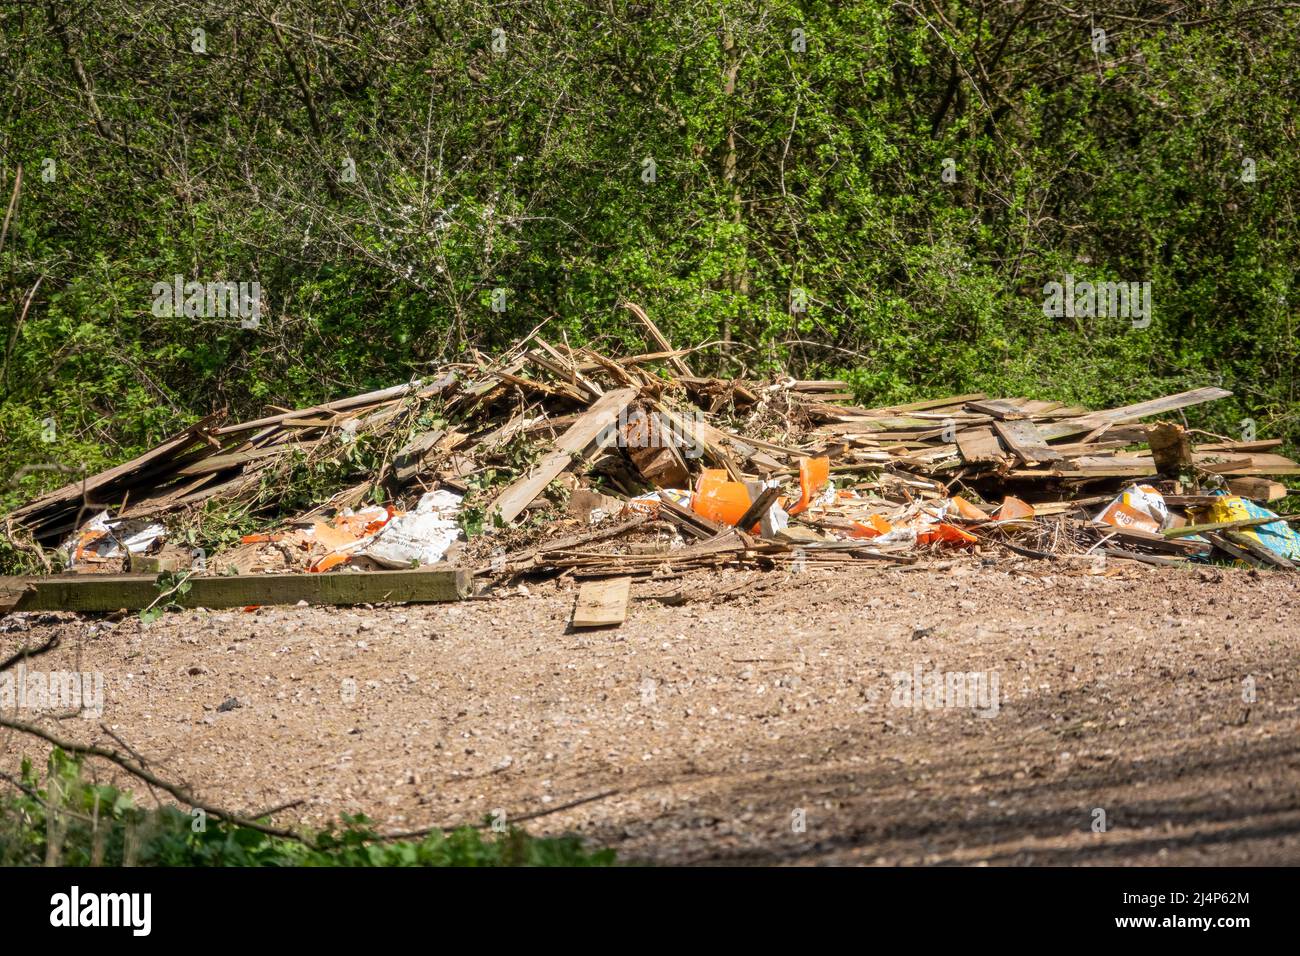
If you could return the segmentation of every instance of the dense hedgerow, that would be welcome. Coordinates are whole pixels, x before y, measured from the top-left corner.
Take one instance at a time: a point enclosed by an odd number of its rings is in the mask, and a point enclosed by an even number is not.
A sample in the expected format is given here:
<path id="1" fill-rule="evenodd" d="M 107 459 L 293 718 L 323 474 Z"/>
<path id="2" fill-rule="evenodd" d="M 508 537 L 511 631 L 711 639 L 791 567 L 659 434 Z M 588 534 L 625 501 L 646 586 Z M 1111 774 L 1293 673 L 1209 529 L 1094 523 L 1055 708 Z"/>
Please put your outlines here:
<path id="1" fill-rule="evenodd" d="M 0 190 L 8 201 L 21 165 L 22 183 L 0 257 L 0 480 L 36 462 L 95 470 L 137 452 L 205 412 L 257 415 L 266 403 L 294 407 L 400 381 L 475 347 L 498 348 L 549 317 L 551 338 L 646 349 L 615 302 L 638 300 L 677 343 L 722 341 L 691 359 L 701 370 L 750 374 L 788 363 L 798 374 L 844 374 L 872 404 L 975 389 L 1108 406 L 1219 382 L 1236 397 L 1187 412 L 1193 424 L 1237 437 L 1250 418 L 1259 437 L 1300 436 L 1296 396 L 1300 167 L 1294 136 L 1300 79 L 1300 9 L 1238 0 L 1170 5 L 1152 0 L 1096 3 L 1083 12 L 1055 3 L 738 0 L 730 2 L 588 4 L 579 0 L 279 3 L 273 20 L 262 5 L 148 0 L 127 6 L 0 4 Z M 1152 283 L 1151 323 L 1045 316 L 1042 287 L 1064 278 Z M 266 304 L 256 329 L 228 318 L 155 315 L 152 287 L 184 279 L 259 283 Z M 67 480 L 67 472 L 34 471 L 3 487 L 0 508 Z M 806 292 L 807 311 L 791 311 L 792 289 Z M 495 289 L 505 290 L 505 312 L 490 308 Z"/>

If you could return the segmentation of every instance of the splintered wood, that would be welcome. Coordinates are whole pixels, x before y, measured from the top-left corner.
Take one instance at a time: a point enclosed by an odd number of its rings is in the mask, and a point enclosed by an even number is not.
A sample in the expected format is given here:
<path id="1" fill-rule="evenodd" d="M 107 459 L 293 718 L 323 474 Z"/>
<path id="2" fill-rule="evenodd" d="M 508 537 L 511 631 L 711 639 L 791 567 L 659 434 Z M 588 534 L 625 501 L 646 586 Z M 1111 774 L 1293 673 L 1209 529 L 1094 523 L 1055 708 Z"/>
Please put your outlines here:
<path id="1" fill-rule="evenodd" d="M 557 440 L 553 451 L 525 476 L 504 490 L 489 507 L 489 513 L 498 515 L 502 522 L 512 522 L 524 508 L 535 499 L 558 474 L 572 464 L 572 457 L 596 440 L 599 435 L 617 422 L 619 413 L 637 396 L 637 390 L 628 388 L 605 394 L 600 398 Z"/>
<path id="2" fill-rule="evenodd" d="M 674 577 L 694 569 L 908 566 L 932 543 L 1002 548 L 1038 557 L 1058 548 L 1127 549 L 1162 562 L 1203 556 L 1209 548 L 1280 569 L 1240 527 L 1217 530 L 1204 541 L 1185 541 L 1139 528 L 1118 529 L 1094 520 L 1103 507 L 1132 482 L 1162 481 L 1170 503 L 1193 509 L 1212 506 L 1208 491 L 1220 488 L 1262 502 L 1286 496 L 1287 485 L 1264 476 L 1299 475 L 1300 465 L 1277 452 L 1278 440 L 1192 442 L 1193 432 L 1175 424 L 1141 421 L 1230 395 L 1210 386 L 1097 412 L 1058 401 L 973 392 L 878 407 L 856 406 L 848 383 L 832 379 L 729 379 L 702 375 L 638 304 L 623 305 L 644 335 L 645 353 L 615 357 L 532 332 L 496 358 L 471 351 L 433 377 L 297 410 L 278 408 L 244 423 L 222 424 L 218 415 L 199 420 L 141 456 L 43 495 L 9 515 L 10 524 L 50 548 L 105 510 L 115 519 L 172 518 L 210 502 L 234 503 L 277 529 L 303 530 L 367 504 L 408 511 L 425 492 L 447 490 L 464 495 L 466 526 L 515 544 L 475 570 L 486 577 L 558 572 L 583 580 L 573 626 L 606 626 L 623 620 L 630 579 Z M 699 510 L 696 494 L 706 468 L 742 490 L 738 505 L 728 518 Z M 925 508 L 940 512 L 925 536 L 889 533 L 888 513 L 909 522 Z M 269 566 L 237 547 L 208 564 L 244 573 Z M 0 606 L 51 600 L 22 582 L 8 582 Z M 338 476 L 301 511 L 298 481 L 324 473 Z M 1010 520 L 997 507 L 1015 495 L 1037 507 Z M 357 467 L 357 441 L 381 452 L 374 470 Z M 818 489 L 805 488 L 810 460 L 821 469 Z M 161 556 L 144 555 L 138 567 L 167 568 Z M 133 602 L 143 595 L 137 582 L 123 582 Z"/>

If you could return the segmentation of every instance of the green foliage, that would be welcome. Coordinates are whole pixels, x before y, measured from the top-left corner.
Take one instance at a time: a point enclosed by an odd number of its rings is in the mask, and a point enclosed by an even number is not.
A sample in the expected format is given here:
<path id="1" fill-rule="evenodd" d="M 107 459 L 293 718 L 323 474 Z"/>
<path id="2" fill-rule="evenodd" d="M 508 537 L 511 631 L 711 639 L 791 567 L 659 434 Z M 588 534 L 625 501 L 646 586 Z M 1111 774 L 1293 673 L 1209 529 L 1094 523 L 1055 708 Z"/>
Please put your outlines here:
<path id="1" fill-rule="evenodd" d="M 187 512 L 180 517 L 176 531 L 178 540 L 193 552 L 200 549 L 207 555 L 217 554 L 238 544 L 242 536 L 265 530 L 263 521 L 247 503 L 234 503 L 209 499 L 199 508 Z"/>
<path id="2" fill-rule="evenodd" d="M 158 593 L 157 598 L 147 607 L 141 609 L 138 616 L 143 623 L 151 623 L 159 619 L 169 610 L 179 610 L 180 604 L 174 599 L 185 597 L 192 588 L 190 582 L 193 572 L 189 571 L 174 572 L 167 571 L 160 573 L 155 583 Z"/>
<path id="3" fill-rule="evenodd" d="M 489 514 L 488 508 L 498 489 L 510 480 L 511 472 L 489 467 L 481 469 L 464 480 L 468 490 L 463 497 L 461 509 L 456 516 L 456 521 L 467 540 L 480 535 L 492 525 L 501 526 L 498 514 Z"/>
<path id="4" fill-rule="evenodd" d="M 28 540 L 17 541 L 12 538 L 0 536 L 0 574 L 11 575 L 32 575 L 49 571 L 40 559 L 38 546 Z"/>
<path id="5" fill-rule="evenodd" d="M 206 23 L 208 55 L 188 51 L 191 4 L 153 0 L 128 10 L 9 4 L 0 9 L 0 79 L 10 96 L 0 141 L 0 193 L 6 201 L 21 163 L 24 184 L 0 260 L 0 478 L 41 462 L 92 471 L 128 457 L 210 410 L 253 418 L 269 403 L 297 407 L 395 382 L 509 343 L 548 318 L 547 337 L 644 352 L 642 333 L 615 306 L 621 296 L 641 302 L 675 343 L 716 343 L 690 359 L 699 372 L 756 373 L 787 364 L 800 376 L 848 375 L 863 402 L 884 403 L 972 390 L 1109 406 L 1220 382 L 1235 398 L 1187 412 L 1193 424 L 1236 437 L 1250 417 L 1260 437 L 1300 437 L 1297 374 L 1300 154 L 1294 149 L 1294 105 L 1300 97 L 1300 9 L 1233 0 L 1202 10 L 1107 0 L 1080 14 L 1032 3 L 745 0 L 673 5 L 527 0 L 519 3 L 351 4 L 345 12 L 293 0 L 276 8 L 283 44 L 264 17 L 236 1 Z M 1080 279 L 1152 282 L 1152 323 L 1044 316 L 1042 286 L 1069 273 Z M 260 281 L 266 306 L 255 330 L 227 318 L 155 316 L 150 289 L 176 275 L 200 281 Z M 66 472 L 34 471 L 0 490 L 0 510 L 71 479 Z M 305 503 L 316 499 L 326 463 L 306 462 L 292 477 Z M 807 312 L 789 310 L 793 288 L 807 290 Z M 1091 25 L 1107 29 L 1106 50 L 1091 49 Z M 506 52 L 493 52 L 492 29 L 505 25 Z M 493 289 L 506 289 L 506 312 L 492 311 Z M 57 162 L 56 179 L 41 179 L 46 157 Z M 806 51 L 792 50 L 793 29 L 804 31 Z M 368 467 L 364 445 L 348 467 Z"/>
<path id="6" fill-rule="evenodd" d="M 131 796 L 109 785 L 94 785 L 84 780 L 81 763 L 56 749 L 51 753 L 44 782 L 27 759 L 22 764 L 21 789 L 0 799 L 0 866 L 64 865 L 81 866 L 613 866 L 613 851 L 586 852 L 577 838 L 534 838 L 515 826 L 489 836 L 469 826 L 417 840 L 385 841 L 372 829 L 372 821 L 362 815 L 345 815 L 337 828 L 319 831 L 305 843 L 168 807 L 147 810 L 136 806 Z"/>

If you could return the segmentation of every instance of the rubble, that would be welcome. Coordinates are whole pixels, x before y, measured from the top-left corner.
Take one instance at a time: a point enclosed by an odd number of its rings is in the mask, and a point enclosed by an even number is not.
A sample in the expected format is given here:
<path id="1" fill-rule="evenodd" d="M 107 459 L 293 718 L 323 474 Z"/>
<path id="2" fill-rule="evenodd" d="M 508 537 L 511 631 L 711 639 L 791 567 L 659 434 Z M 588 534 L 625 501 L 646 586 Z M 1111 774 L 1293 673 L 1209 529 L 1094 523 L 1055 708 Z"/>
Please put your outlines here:
<path id="1" fill-rule="evenodd" d="M 692 350 L 674 349 L 639 307 L 628 305 L 657 351 L 621 357 L 548 343 L 537 330 L 502 355 L 448 365 L 435 377 L 238 424 L 205 418 L 136 459 L 46 494 L 8 517 L 47 548 L 66 540 L 73 571 L 97 570 L 126 549 L 101 549 L 87 562 L 87 547 L 117 525 L 152 531 L 147 548 L 127 548 L 158 551 L 168 530 L 209 502 L 241 506 L 265 528 L 191 567 L 190 574 L 339 573 L 455 564 L 490 582 L 549 572 L 582 579 L 667 578 L 698 568 L 747 567 L 788 569 L 869 561 L 905 566 L 936 550 L 967 549 L 1048 560 L 1108 556 L 1161 564 L 1223 559 L 1283 569 L 1300 557 L 1299 535 L 1258 503 L 1287 494 L 1284 484 L 1261 477 L 1300 474 L 1300 466 L 1273 451 L 1281 442 L 1216 440 L 1197 446 L 1182 424 L 1146 420 L 1231 394 L 1221 388 L 1203 388 L 1098 412 L 1054 401 L 972 393 L 882 407 L 857 407 L 846 382 L 827 380 L 727 380 L 694 375 L 687 361 Z M 302 473 L 331 475 L 335 483 L 298 514 L 290 509 Z M 363 445 L 378 465 L 358 472 Z M 1199 523 L 1217 525 L 1203 534 L 1180 532 Z"/>

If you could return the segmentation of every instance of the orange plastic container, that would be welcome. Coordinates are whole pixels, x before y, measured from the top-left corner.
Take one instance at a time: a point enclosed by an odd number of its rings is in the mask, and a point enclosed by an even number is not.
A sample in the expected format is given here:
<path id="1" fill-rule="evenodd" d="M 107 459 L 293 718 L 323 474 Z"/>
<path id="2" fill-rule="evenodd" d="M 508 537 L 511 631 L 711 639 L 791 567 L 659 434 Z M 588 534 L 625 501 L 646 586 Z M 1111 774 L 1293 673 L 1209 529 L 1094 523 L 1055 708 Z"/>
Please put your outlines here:
<path id="1" fill-rule="evenodd" d="M 751 503 L 749 491 L 743 483 L 731 481 L 727 472 L 722 469 L 704 469 L 698 482 L 690 504 L 694 512 L 713 521 L 733 527 L 744 515 Z"/>
<path id="2" fill-rule="evenodd" d="M 800 458 L 799 463 L 799 471 L 801 500 L 788 511 L 792 516 L 800 513 L 808 508 L 814 498 L 828 483 L 830 466 L 828 457 Z"/>
<path id="3" fill-rule="evenodd" d="M 953 509 L 961 519 L 972 521 L 987 521 L 989 517 L 983 510 L 975 506 L 959 495 L 952 496 Z"/>
<path id="4" fill-rule="evenodd" d="M 880 515 L 869 515 L 865 522 L 853 521 L 853 530 L 849 532 L 851 537 L 872 538 L 885 534 L 892 530 L 892 524 Z"/>
<path id="5" fill-rule="evenodd" d="M 925 544 L 935 542 L 961 546 L 967 546 L 978 542 L 977 537 L 951 524 L 941 522 L 924 532 L 918 535 L 918 542 Z"/>
<path id="6" fill-rule="evenodd" d="M 1003 502 L 994 516 L 995 520 L 1023 519 L 1032 518 L 1035 512 L 1032 506 L 1020 499 L 1013 496 L 1006 496 Z"/>
<path id="7" fill-rule="evenodd" d="M 331 570 L 335 567 L 350 562 L 352 557 L 349 553 L 334 551 L 321 558 L 309 567 L 309 572 L 325 572 Z"/>

